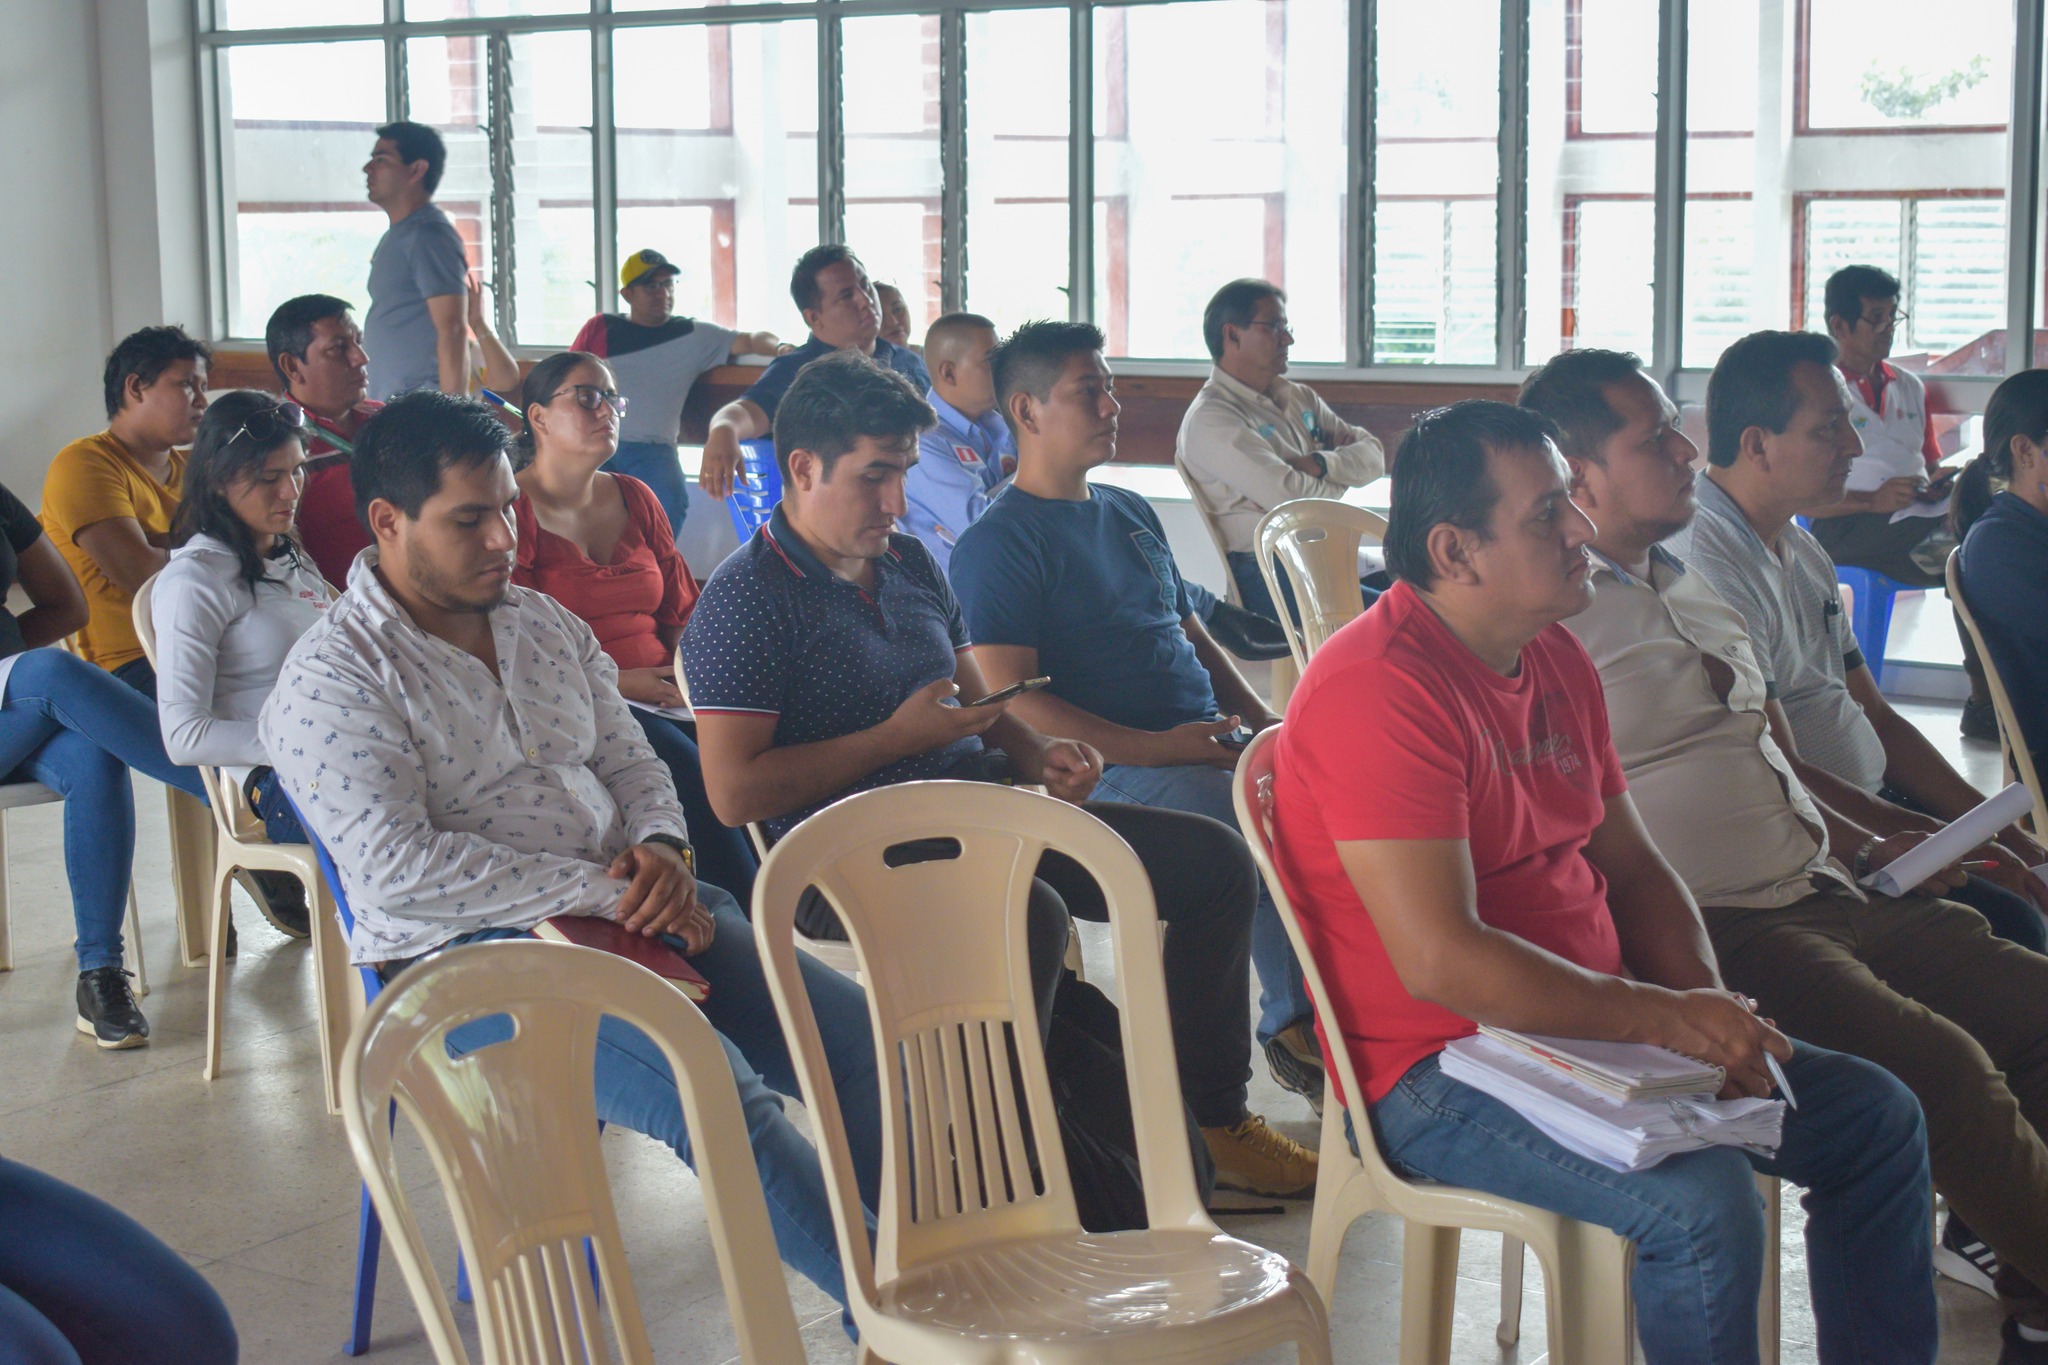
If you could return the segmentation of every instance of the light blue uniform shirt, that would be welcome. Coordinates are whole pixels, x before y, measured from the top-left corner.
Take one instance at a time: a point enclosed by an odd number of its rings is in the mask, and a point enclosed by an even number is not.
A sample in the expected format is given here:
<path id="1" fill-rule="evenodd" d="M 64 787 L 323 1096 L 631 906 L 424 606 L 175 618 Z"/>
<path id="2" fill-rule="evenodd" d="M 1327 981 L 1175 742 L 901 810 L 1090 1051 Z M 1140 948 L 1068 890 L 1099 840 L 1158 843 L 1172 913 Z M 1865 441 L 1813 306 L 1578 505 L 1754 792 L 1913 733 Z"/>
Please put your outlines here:
<path id="1" fill-rule="evenodd" d="M 933 391 L 926 394 L 938 417 L 938 424 L 920 437 L 918 459 L 907 472 L 905 492 L 908 507 L 899 527 L 924 543 L 944 573 L 957 537 L 986 509 L 991 498 L 1015 474 L 1016 448 L 1013 436 L 999 411 L 992 410 L 979 419 L 968 419 Z"/>

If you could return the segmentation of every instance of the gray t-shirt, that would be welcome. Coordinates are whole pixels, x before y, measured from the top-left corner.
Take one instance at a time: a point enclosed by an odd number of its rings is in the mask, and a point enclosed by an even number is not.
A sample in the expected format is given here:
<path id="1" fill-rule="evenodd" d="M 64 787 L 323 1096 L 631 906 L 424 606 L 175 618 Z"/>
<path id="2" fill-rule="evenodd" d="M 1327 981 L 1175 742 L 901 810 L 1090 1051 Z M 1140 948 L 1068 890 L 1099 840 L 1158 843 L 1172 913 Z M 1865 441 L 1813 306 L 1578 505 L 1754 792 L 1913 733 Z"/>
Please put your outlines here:
<path id="1" fill-rule="evenodd" d="M 1698 512 L 1693 525 L 1664 544 L 1705 578 L 1718 594 L 1744 618 L 1768 691 L 1784 707 L 1801 759 L 1873 794 L 1881 786 L 1887 761 L 1881 740 L 1846 685 L 1846 673 L 1864 662 L 1840 603 L 1836 566 L 1822 545 L 1795 521 L 1781 532 L 1775 554 L 1765 546 L 1734 499 L 1702 471 L 1696 481 Z"/>
<path id="2" fill-rule="evenodd" d="M 464 296 L 468 266 L 462 240 L 447 215 L 430 202 L 389 227 L 372 255 L 368 286 L 371 302 L 364 320 L 364 348 L 368 355 L 370 395 L 379 400 L 438 383 L 437 335 L 426 301 L 432 297 Z"/>
<path id="3" fill-rule="evenodd" d="M 682 411 L 694 382 L 705 372 L 728 361 L 737 333 L 711 322 L 676 316 L 657 326 L 640 326 L 621 314 L 601 314 L 588 321 L 569 347 L 605 358 L 613 372 L 618 389 L 630 402 L 620 421 L 620 441 L 674 445 L 678 440 Z"/>

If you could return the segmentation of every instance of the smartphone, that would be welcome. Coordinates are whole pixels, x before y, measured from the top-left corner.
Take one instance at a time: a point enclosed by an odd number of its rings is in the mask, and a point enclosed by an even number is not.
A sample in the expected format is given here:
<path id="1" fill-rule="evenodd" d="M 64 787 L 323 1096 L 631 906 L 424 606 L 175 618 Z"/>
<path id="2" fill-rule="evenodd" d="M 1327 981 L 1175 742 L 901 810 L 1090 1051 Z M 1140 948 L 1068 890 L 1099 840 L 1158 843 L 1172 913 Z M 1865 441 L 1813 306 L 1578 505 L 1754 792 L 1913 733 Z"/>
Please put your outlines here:
<path id="1" fill-rule="evenodd" d="M 1224 747 L 1236 750 L 1241 750 L 1248 746 L 1254 737 L 1254 733 L 1249 727 L 1240 725 L 1237 729 L 1217 737 L 1216 742 Z"/>
<path id="2" fill-rule="evenodd" d="M 984 706 L 1006 701 L 1016 696 L 1048 686 L 1052 680 L 1048 675 L 1023 680 L 1005 687 L 965 704 L 971 706 Z"/>

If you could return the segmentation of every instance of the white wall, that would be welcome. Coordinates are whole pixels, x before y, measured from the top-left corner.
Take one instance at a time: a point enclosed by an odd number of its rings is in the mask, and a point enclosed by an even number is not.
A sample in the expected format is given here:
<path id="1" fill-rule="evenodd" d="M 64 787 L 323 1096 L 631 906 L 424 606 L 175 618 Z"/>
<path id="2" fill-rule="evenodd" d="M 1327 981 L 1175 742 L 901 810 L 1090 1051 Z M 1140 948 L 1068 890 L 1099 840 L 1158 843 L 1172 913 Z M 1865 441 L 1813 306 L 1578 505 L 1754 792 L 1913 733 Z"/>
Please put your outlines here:
<path id="1" fill-rule="evenodd" d="M 104 427 L 99 375 L 112 337 L 98 92 L 95 7 L 77 0 L 7 0 L 7 39 L 0 47 L 0 124 L 11 132 L 9 201 L 0 213 L 0 376 L 0 480 L 32 507 L 39 505 L 43 470 L 62 443 Z"/>

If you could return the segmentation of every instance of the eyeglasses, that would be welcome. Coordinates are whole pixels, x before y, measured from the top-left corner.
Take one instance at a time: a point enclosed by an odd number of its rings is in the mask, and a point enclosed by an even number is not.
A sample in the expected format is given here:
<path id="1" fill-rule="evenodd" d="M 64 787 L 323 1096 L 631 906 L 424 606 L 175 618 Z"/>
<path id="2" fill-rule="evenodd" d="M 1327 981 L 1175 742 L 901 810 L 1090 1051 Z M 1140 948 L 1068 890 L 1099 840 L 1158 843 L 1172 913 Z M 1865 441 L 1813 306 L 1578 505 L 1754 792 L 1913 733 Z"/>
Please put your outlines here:
<path id="1" fill-rule="evenodd" d="M 305 411 L 295 402 L 286 399 L 269 408 L 254 412 L 223 444 L 231 445 L 246 435 L 254 436 L 258 441 L 269 442 L 299 431 L 305 426 Z"/>
<path id="2" fill-rule="evenodd" d="M 1864 315 L 1861 320 L 1864 324 L 1876 329 L 1899 325 L 1909 321 L 1911 314 L 1903 310 L 1894 310 L 1888 314 Z"/>
<path id="3" fill-rule="evenodd" d="M 1289 323 L 1285 321 L 1253 320 L 1244 325 L 1252 327 L 1260 327 L 1269 329 L 1277 335 L 1285 335 L 1292 338 L 1294 334 Z"/>
<path id="4" fill-rule="evenodd" d="M 594 385 L 578 384 L 558 390 L 547 399 L 549 404 L 565 393 L 573 392 L 575 404 L 589 412 L 597 412 L 607 403 L 614 412 L 623 415 L 629 405 L 629 400 L 615 389 L 609 389 Z"/>

